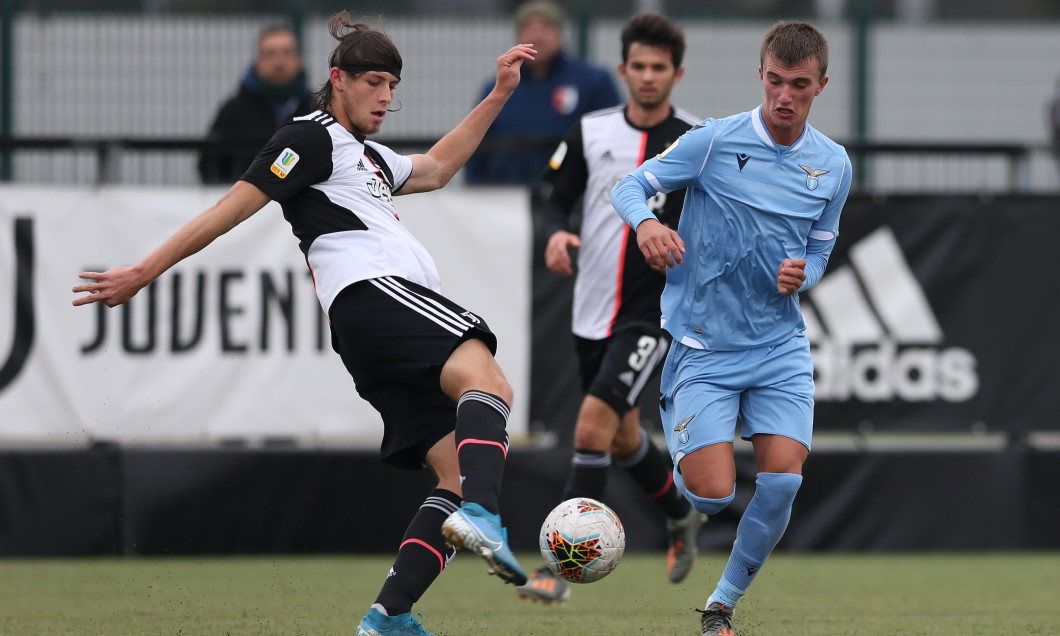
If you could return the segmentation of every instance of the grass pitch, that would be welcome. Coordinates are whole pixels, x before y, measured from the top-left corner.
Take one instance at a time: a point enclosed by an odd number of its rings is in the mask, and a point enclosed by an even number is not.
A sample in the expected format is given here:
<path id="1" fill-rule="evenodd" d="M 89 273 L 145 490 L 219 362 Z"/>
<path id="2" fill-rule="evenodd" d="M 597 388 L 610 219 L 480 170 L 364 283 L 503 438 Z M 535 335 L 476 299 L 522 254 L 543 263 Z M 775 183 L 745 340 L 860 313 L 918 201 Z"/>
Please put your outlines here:
<path id="1" fill-rule="evenodd" d="M 392 558 L 344 555 L 328 557 L 14 559 L 0 560 L 0 635 L 9 636 L 164 634 L 181 635 L 350 635 L 378 591 Z M 917 634 L 934 635 L 1060 634 L 1060 553 L 790 554 L 779 552 L 772 557 L 735 613 L 736 627 L 740 636 Z M 415 608 L 424 615 L 424 627 L 439 635 L 554 635 L 626 634 L 699 635 L 697 613 L 724 565 L 725 554 L 702 554 L 697 569 L 685 584 L 675 585 L 666 582 L 663 554 L 630 553 L 611 576 L 592 585 L 576 586 L 568 605 L 546 607 L 517 599 L 514 589 L 487 575 L 480 559 L 462 552 Z M 520 559 L 529 569 L 538 566 L 537 555 L 521 554 Z"/>

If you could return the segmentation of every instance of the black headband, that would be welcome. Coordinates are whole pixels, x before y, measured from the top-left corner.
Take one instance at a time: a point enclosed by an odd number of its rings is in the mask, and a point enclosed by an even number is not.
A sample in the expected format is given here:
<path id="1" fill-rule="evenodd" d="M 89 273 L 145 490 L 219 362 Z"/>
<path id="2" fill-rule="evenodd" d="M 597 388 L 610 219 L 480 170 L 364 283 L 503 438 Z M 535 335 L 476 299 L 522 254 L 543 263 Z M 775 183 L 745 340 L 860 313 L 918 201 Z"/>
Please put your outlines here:
<path id="1" fill-rule="evenodd" d="M 341 64 L 337 67 L 341 70 L 351 73 L 357 73 L 373 71 L 384 72 L 390 73 L 400 80 L 401 67 L 393 67 L 376 64 Z"/>

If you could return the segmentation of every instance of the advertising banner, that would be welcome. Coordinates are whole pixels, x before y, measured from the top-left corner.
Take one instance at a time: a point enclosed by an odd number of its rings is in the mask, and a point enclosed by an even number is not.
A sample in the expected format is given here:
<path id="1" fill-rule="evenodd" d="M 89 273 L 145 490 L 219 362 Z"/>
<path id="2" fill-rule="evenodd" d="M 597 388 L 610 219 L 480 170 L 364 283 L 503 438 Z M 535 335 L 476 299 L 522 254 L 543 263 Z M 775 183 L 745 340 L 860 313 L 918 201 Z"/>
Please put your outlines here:
<path id="1" fill-rule="evenodd" d="M 331 349 L 329 327 L 314 293 L 312 276 L 277 203 L 272 203 L 205 249 L 178 264 L 122 307 L 71 306 L 78 273 L 134 264 L 186 222 L 218 200 L 224 189 L 18 187 L 0 188 L 0 441 L 77 447 L 101 440 L 127 444 L 210 444 L 235 440 L 252 444 L 280 440 L 307 445 L 374 444 L 382 437 L 379 416 L 358 395 L 341 361 Z M 498 359 L 517 395 L 525 395 L 529 380 L 529 203 L 524 191 L 455 189 L 397 198 L 399 217 L 436 258 L 444 294 L 485 318 L 499 339 Z M 513 408 L 508 430 L 515 436 L 526 432 L 525 402 Z"/>
<path id="2" fill-rule="evenodd" d="M 1060 234 L 1060 199 L 1053 197 L 851 197 L 842 215 L 839 238 L 826 273 L 818 285 L 799 298 L 814 352 L 817 430 L 916 431 L 1031 431 L 1060 429 L 1060 365 L 1060 334 L 1053 319 L 1060 314 L 1060 294 L 1051 288 L 1052 241 Z"/>

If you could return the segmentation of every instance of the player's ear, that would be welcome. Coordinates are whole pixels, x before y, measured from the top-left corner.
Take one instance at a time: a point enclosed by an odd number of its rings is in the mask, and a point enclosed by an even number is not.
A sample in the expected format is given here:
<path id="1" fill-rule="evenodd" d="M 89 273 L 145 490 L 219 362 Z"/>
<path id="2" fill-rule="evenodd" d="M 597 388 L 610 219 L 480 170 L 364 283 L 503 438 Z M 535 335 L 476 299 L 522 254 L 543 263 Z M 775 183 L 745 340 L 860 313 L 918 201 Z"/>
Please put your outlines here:
<path id="1" fill-rule="evenodd" d="M 676 69 L 675 72 L 674 83 L 675 85 L 679 83 L 684 74 L 684 67 L 682 66 Z"/>
<path id="2" fill-rule="evenodd" d="M 815 92 L 815 97 L 819 95 L 823 90 L 825 86 L 829 80 L 829 76 L 826 75 L 822 77 L 818 86 Z"/>
<path id="3" fill-rule="evenodd" d="M 342 90 L 341 86 L 345 75 L 343 71 L 336 67 L 331 67 L 329 74 L 329 80 L 332 86 L 338 90 Z"/>
<path id="4" fill-rule="evenodd" d="M 620 63 L 617 68 L 618 74 L 623 83 L 626 83 L 626 70 L 625 63 Z"/>

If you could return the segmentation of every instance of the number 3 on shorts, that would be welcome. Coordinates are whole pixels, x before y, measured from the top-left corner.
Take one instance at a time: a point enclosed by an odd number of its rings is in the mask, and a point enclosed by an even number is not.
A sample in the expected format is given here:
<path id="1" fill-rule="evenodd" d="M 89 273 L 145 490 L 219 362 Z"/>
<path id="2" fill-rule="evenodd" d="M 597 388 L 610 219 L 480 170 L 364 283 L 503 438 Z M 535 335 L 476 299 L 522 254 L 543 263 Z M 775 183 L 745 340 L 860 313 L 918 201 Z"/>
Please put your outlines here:
<path id="1" fill-rule="evenodd" d="M 637 350 L 630 354 L 628 361 L 629 366 L 635 371 L 642 370 L 658 346 L 658 338 L 646 335 L 642 335 L 637 342 Z"/>

